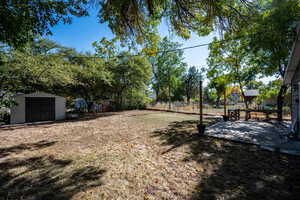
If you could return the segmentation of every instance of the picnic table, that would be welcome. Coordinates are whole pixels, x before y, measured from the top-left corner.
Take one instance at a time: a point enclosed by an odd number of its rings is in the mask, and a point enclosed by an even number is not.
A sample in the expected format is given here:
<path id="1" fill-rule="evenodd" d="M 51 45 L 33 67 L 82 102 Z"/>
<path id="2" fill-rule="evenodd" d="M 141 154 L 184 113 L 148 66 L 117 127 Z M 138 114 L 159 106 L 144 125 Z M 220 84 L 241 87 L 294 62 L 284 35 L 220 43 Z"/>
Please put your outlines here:
<path id="1" fill-rule="evenodd" d="M 254 113 L 264 113 L 266 117 L 266 120 L 269 120 L 270 118 L 270 114 L 279 112 L 277 111 L 279 110 L 274 110 L 258 109 L 232 109 L 228 110 L 228 115 L 230 120 L 235 121 L 240 119 L 240 112 L 245 112 L 245 119 L 246 121 L 250 119 L 251 119 L 251 112 Z"/>

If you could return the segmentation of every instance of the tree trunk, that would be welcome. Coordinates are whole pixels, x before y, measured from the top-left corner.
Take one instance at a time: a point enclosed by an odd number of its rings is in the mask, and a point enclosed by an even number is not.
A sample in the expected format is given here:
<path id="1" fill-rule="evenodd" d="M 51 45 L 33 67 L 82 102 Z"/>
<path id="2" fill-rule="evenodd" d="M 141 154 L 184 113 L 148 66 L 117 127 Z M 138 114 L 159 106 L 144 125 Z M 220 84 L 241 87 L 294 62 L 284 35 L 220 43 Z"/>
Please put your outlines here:
<path id="1" fill-rule="evenodd" d="M 169 110 L 171 110 L 171 92 L 170 83 L 169 85 L 168 89 L 169 87 L 168 92 L 168 96 L 169 106 Z"/>
<path id="2" fill-rule="evenodd" d="M 224 115 L 225 117 L 227 113 L 226 112 L 227 108 L 226 107 L 227 102 L 226 99 L 226 90 L 224 90 Z"/>
<path id="3" fill-rule="evenodd" d="M 157 89 L 159 88 L 155 89 L 156 97 L 156 102 L 159 102 L 160 98 L 159 100 L 159 89 Z"/>
<path id="4" fill-rule="evenodd" d="M 217 97 L 216 103 L 216 107 L 219 108 L 220 104 L 220 100 L 221 96 L 219 94 Z"/>
<path id="5" fill-rule="evenodd" d="M 248 103 L 245 97 L 245 94 L 243 90 L 243 86 L 240 75 L 239 68 L 240 67 L 238 63 L 236 61 L 236 67 L 235 71 L 236 69 L 235 73 L 237 74 L 235 74 L 240 88 L 244 102 L 246 109 L 247 111 L 248 109 Z"/>
<path id="6" fill-rule="evenodd" d="M 187 96 L 187 104 L 190 105 L 190 96 Z"/>
<path id="7" fill-rule="evenodd" d="M 171 110 L 171 86 L 170 73 L 170 69 L 168 69 L 168 94 L 169 106 L 169 110 Z"/>
<path id="8" fill-rule="evenodd" d="M 245 97 L 245 94 L 241 86 L 240 87 L 241 91 L 244 102 L 246 108 L 248 111 L 249 105 L 248 107 L 248 103 Z"/>
<path id="9" fill-rule="evenodd" d="M 283 119 L 283 108 L 284 100 L 284 96 L 287 90 L 287 87 L 284 85 L 282 85 L 278 94 L 277 99 L 277 115 L 278 121 L 282 121 Z"/>

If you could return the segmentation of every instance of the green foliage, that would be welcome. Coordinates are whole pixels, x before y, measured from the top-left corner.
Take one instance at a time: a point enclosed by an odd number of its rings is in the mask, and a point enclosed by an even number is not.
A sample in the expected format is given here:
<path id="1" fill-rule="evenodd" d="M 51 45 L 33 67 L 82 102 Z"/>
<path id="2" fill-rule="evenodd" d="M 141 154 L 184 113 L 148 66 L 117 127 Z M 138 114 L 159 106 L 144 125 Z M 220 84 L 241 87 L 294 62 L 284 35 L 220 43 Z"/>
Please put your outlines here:
<path id="1" fill-rule="evenodd" d="M 261 81 L 251 80 L 253 81 L 251 81 L 246 85 L 246 89 L 248 90 L 255 89 L 259 89 L 263 87 L 264 87 L 264 83 Z"/>
<path id="2" fill-rule="evenodd" d="M 22 51 L 18 50 L 2 48 L 2 60 L 6 60 L 1 67 L 0 86 L 2 92 L 14 94 L 20 93 L 27 93 L 37 91 L 41 91 L 53 93 L 72 98 L 83 98 L 88 101 L 109 100 L 116 103 L 119 109 L 137 106 L 138 107 L 145 106 L 148 100 L 145 92 L 148 87 L 151 76 L 151 67 L 146 57 L 136 56 L 127 51 L 121 52 L 115 51 L 116 57 L 107 56 L 105 57 L 92 56 L 89 54 L 78 53 L 73 49 L 63 47 L 47 40 L 37 40 L 27 46 Z M 10 105 L 3 104 L 0 106 L 10 107 Z M 111 51 L 106 54 L 112 54 Z"/>
<path id="3" fill-rule="evenodd" d="M 260 89 L 260 93 L 257 99 L 258 102 L 261 103 L 266 100 L 271 99 L 276 99 L 277 96 L 280 90 L 282 84 L 282 80 L 278 79 L 273 81 L 272 81 L 265 86 L 261 88 Z"/>
<path id="4" fill-rule="evenodd" d="M 158 44 L 158 49 L 161 53 L 157 54 L 153 56 L 149 57 L 150 62 L 152 66 L 152 71 L 153 75 L 152 82 L 152 87 L 156 93 L 157 101 L 166 101 L 170 99 L 175 100 L 183 100 L 183 79 L 184 73 L 186 69 L 186 64 L 182 61 L 184 60 L 183 55 L 183 51 L 170 51 L 170 50 L 179 48 L 181 44 L 174 42 L 170 41 L 169 39 L 165 37 Z"/>
<path id="5" fill-rule="evenodd" d="M 259 65 L 261 72 L 265 75 L 275 75 L 283 77 L 287 66 L 291 48 L 295 39 L 295 34 L 294 30 L 297 22 L 300 22 L 300 5 L 298 0 L 288 0 L 284 1 L 280 0 L 273 0 L 271 1 L 265 1 L 260 5 L 262 9 L 256 12 L 252 19 L 252 26 L 244 25 L 241 27 L 246 34 L 245 40 L 249 40 L 249 49 L 255 56 L 252 60 L 253 63 Z"/>
<path id="6" fill-rule="evenodd" d="M 145 57 L 137 56 L 133 56 L 127 53 L 121 53 L 121 57 L 118 62 L 113 65 L 109 67 L 113 75 L 112 78 L 112 89 L 115 93 L 114 97 L 117 104 L 118 108 L 122 109 L 123 103 L 126 98 L 126 94 L 127 95 L 131 96 L 134 91 L 138 93 L 137 91 L 145 91 L 150 81 L 151 75 L 151 67 L 148 61 Z"/>
<path id="7" fill-rule="evenodd" d="M 207 61 L 209 68 L 207 74 L 210 79 L 212 79 L 212 85 L 215 89 L 216 86 L 222 88 L 215 90 L 224 90 L 223 86 L 224 82 L 231 83 L 236 83 L 239 85 L 243 98 L 245 86 L 255 79 L 260 71 L 257 65 L 251 65 L 251 59 L 254 55 L 247 51 L 247 47 L 248 43 L 242 40 L 236 39 L 235 34 L 231 33 L 225 35 L 225 40 L 221 41 L 216 38 L 215 37 L 213 42 L 209 45 L 210 52 L 209 57 Z M 247 102 L 245 99 L 244 102 L 247 109 L 248 106 Z"/>
<path id="8" fill-rule="evenodd" d="M 78 16 L 84 16 L 88 15 L 85 5 L 87 4 L 87 0 L 48 0 L 44 1 L 30 0 L 4 0 L 0 2 L 0 42 L 6 43 L 11 46 L 18 47 L 24 46 L 28 41 L 32 41 L 37 35 L 51 34 L 51 28 L 60 22 L 67 23 L 71 23 L 71 15 Z"/>
<path id="9" fill-rule="evenodd" d="M 261 76 L 274 76 L 283 78 L 288 65 L 289 55 L 291 54 L 292 46 L 295 40 L 295 28 L 300 19 L 300 5 L 298 0 L 263 0 L 259 2 L 258 7 L 249 14 L 249 22 L 241 21 L 236 22 L 237 31 L 229 33 L 230 37 L 241 42 L 248 54 L 248 64 L 257 68 Z M 287 86 L 281 85 L 277 95 L 277 100 L 278 118 L 281 119 L 285 93 L 287 92 Z"/>
<path id="10" fill-rule="evenodd" d="M 209 86 L 205 87 L 203 93 L 204 93 L 203 98 L 205 103 L 212 104 L 210 105 L 216 104 L 218 105 L 220 100 L 220 96 L 217 95 L 217 93 L 216 89 L 211 87 L 212 86 L 207 85 Z"/>
<path id="11" fill-rule="evenodd" d="M 187 73 L 185 73 L 183 79 L 185 96 L 186 96 L 188 102 L 190 102 L 190 99 L 195 98 L 199 93 L 198 89 L 199 89 L 200 80 L 203 80 L 203 70 L 201 71 L 194 66 L 193 66 L 189 68 Z"/>
<path id="12" fill-rule="evenodd" d="M 108 0 L 104 1 L 100 1 L 100 7 L 99 18 L 102 23 L 107 23 L 113 32 L 115 34 L 122 39 L 135 38 L 138 43 L 142 43 L 148 34 L 155 36 L 155 28 L 160 24 L 162 20 L 166 20 L 170 26 L 170 29 L 178 35 L 186 39 L 190 37 L 192 31 L 197 33 L 200 35 L 207 35 L 216 28 L 223 30 L 225 29 L 232 28 L 233 21 L 244 18 L 244 11 L 253 6 L 253 1 L 247 0 L 233 0 L 231 1 L 225 0 L 214 1 L 208 0 L 195 1 L 185 0 L 115 0 Z"/>
<path id="13" fill-rule="evenodd" d="M 106 87 L 106 95 L 115 102 L 119 109 L 131 108 L 136 106 L 141 107 L 145 106 L 145 103 L 147 103 L 147 97 L 145 92 L 150 82 L 151 76 L 151 67 L 149 62 L 147 58 L 143 56 L 137 56 L 139 52 L 121 51 L 116 47 L 117 39 L 108 40 L 104 38 L 99 42 L 93 44 L 96 50 L 97 55 L 104 59 L 105 64 L 108 70 L 111 74 L 111 83 L 110 87 Z"/>
<path id="14" fill-rule="evenodd" d="M 212 76 L 212 74 L 210 73 L 208 73 L 210 81 L 208 87 L 214 89 L 212 96 L 208 95 L 208 96 L 210 99 L 210 100 L 215 102 L 217 107 L 219 107 L 220 103 L 221 96 L 225 94 L 223 93 L 227 90 L 226 89 L 230 83 L 230 79 L 229 75 L 225 74 L 227 75 L 222 74 L 224 75 Z"/>

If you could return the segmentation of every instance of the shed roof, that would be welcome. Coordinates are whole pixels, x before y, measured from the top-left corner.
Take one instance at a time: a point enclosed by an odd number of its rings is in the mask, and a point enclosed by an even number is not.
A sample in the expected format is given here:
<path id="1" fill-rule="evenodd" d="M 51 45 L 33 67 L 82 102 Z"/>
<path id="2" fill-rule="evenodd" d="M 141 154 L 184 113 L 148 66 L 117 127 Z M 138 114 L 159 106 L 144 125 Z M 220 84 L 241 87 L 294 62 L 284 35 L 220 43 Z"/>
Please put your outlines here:
<path id="1" fill-rule="evenodd" d="M 15 95 L 14 96 L 14 97 L 25 96 L 43 96 L 58 97 L 62 97 L 60 96 L 44 92 L 40 92 L 38 91 L 36 92 L 26 94 L 20 93 L 19 93 Z M 64 98 L 63 96 L 62 98 Z"/>
<path id="2" fill-rule="evenodd" d="M 293 46 L 293 48 L 289 61 L 288 66 L 285 73 L 283 82 L 285 85 L 290 84 L 291 84 L 292 78 L 293 78 L 296 71 L 299 65 L 300 57 L 300 37 L 299 39 L 300 24 L 297 29 L 297 36 Z"/>
<path id="3" fill-rule="evenodd" d="M 248 97 L 255 97 L 259 95 L 259 90 L 246 90 L 245 92 L 245 96 Z"/>

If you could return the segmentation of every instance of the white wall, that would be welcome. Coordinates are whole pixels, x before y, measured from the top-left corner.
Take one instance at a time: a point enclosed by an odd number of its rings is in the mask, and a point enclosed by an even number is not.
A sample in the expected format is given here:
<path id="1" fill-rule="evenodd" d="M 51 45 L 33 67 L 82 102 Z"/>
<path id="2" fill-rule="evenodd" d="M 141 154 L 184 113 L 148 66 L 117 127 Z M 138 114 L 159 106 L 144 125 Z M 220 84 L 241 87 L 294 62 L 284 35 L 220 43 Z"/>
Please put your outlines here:
<path id="1" fill-rule="evenodd" d="M 61 120 L 65 119 L 66 113 L 66 102 L 65 98 L 61 97 L 56 97 L 55 100 L 55 120 Z"/>
<path id="2" fill-rule="evenodd" d="M 66 102 L 64 97 L 56 96 L 51 94 L 40 92 L 36 92 L 38 93 L 33 93 L 24 95 L 16 96 L 14 99 L 18 105 L 11 108 L 11 114 L 10 123 L 13 124 L 21 123 L 25 123 L 26 119 L 25 106 L 25 98 L 28 97 L 54 97 L 55 99 L 55 120 L 61 120 L 65 119 L 66 107 Z"/>
<path id="3" fill-rule="evenodd" d="M 14 98 L 14 99 L 17 104 L 17 105 L 12 108 L 11 109 L 10 123 L 13 124 L 21 123 L 25 123 L 25 97 L 23 96 L 18 96 Z"/>

